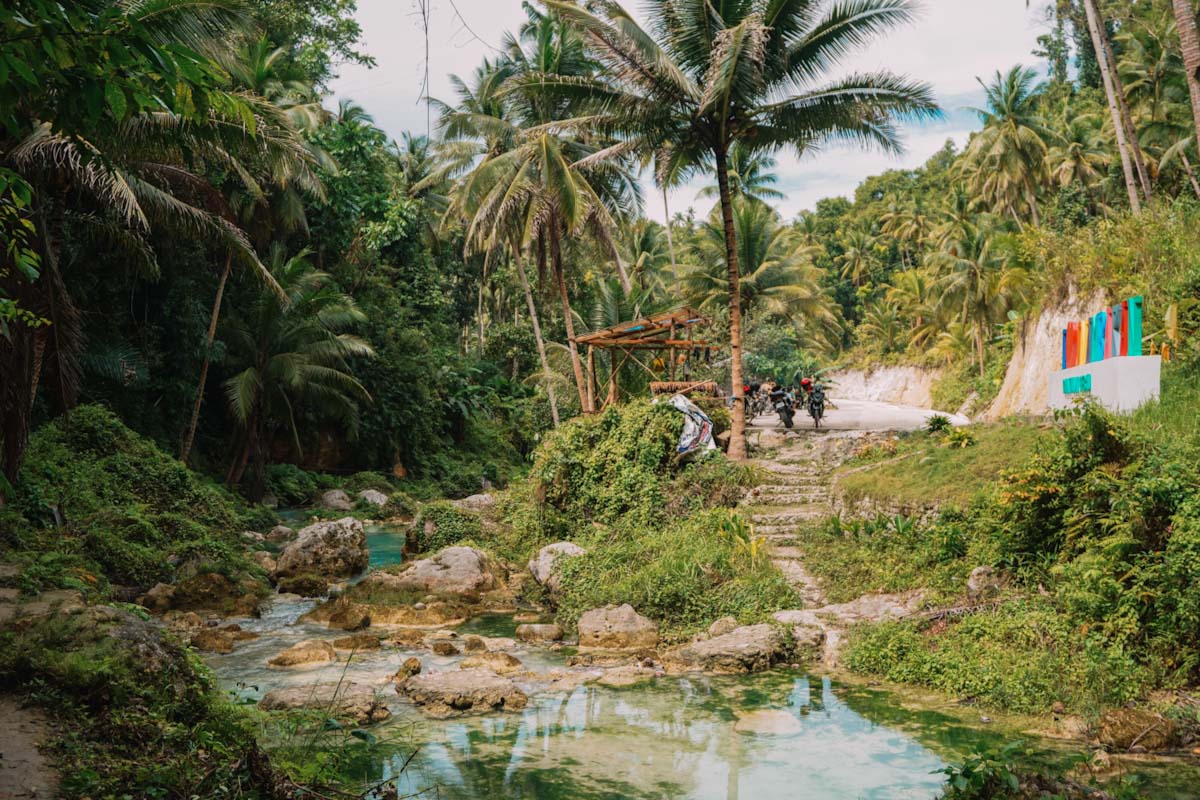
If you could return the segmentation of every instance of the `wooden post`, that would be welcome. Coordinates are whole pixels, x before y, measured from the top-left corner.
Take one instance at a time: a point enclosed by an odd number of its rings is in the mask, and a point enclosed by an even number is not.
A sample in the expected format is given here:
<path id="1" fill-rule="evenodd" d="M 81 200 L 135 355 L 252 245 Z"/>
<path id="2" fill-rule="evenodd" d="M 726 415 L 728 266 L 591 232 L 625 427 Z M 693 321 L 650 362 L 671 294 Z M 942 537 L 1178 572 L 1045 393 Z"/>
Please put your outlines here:
<path id="1" fill-rule="evenodd" d="M 673 383 L 676 379 L 676 359 L 674 355 L 674 349 L 668 346 L 667 353 L 671 361 L 670 366 L 669 378 Z M 669 336 L 672 341 L 676 338 L 676 328 L 673 321 L 672 323 Z"/>
<path id="2" fill-rule="evenodd" d="M 595 372 L 596 368 L 594 347 L 589 344 L 587 359 L 587 392 L 588 406 L 594 414 L 596 410 L 596 376 Z"/>
<path id="3" fill-rule="evenodd" d="M 619 368 L 614 350 L 612 354 L 610 375 L 609 379 L 608 396 L 606 401 L 606 405 L 613 405 L 617 403 L 618 399 L 618 389 L 617 376 Z"/>

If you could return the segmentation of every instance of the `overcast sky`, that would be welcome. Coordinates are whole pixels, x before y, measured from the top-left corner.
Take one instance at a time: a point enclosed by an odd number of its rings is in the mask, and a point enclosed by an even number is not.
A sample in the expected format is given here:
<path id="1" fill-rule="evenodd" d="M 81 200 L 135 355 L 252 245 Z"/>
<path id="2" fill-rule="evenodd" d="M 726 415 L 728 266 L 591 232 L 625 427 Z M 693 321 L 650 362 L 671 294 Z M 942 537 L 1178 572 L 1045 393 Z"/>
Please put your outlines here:
<path id="1" fill-rule="evenodd" d="M 1027 11 L 1025 0 L 921 0 L 920 19 L 846 60 L 843 71 L 889 69 L 932 84 L 946 115 L 939 121 L 905 127 L 905 155 L 898 157 L 846 148 L 831 148 L 798 161 L 788 153 L 779 155 L 779 187 L 788 197 L 776 204 L 787 219 L 823 197 L 851 194 L 862 179 L 890 168 L 920 165 L 950 138 L 961 144 L 977 122 L 969 107 L 980 105 L 982 93 L 976 80 L 1019 63 L 1035 65 L 1031 51 L 1044 26 L 1036 13 Z M 363 49 L 378 61 L 373 70 L 347 64 L 331 85 L 330 107 L 341 97 L 350 97 L 365 108 L 388 134 L 397 138 L 403 131 L 426 131 L 426 110 L 419 100 L 425 68 L 424 38 L 415 0 L 358 0 L 358 18 L 363 30 Z M 432 97 L 454 100 L 448 78 L 452 72 L 467 77 L 485 56 L 495 55 L 504 31 L 516 29 L 524 18 L 520 0 L 430 0 L 429 71 Z M 706 213 L 712 201 L 694 198 L 704 180 L 680 188 L 671 196 L 672 212 L 694 206 L 698 214 Z M 646 214 L 661 221 L 663 214 L 660 196 L 648 191 Z M 626 4 L 636 10 L 639 0 Z"/>

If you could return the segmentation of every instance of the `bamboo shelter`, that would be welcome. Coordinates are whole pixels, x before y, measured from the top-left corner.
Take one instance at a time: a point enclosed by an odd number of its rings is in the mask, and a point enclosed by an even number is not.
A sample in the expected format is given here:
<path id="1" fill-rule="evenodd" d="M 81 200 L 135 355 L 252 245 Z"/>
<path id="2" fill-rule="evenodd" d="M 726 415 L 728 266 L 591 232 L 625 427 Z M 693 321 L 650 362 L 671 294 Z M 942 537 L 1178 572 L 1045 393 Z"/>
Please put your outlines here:
<path id="1" fill-rule="evenodd" d="M 655 314 L 576 337 L 576 344 L 587 347 L 587 401 L 589 410 L 598 410 L 618 401 L 620 392 L 617 381 L 620 370 L 630 362 L 646 371 L 654 383 L 661 383 L 664 376 L 647 363 L 647 356 L 663 360 L 670 383 L 690 384 L 691 360 L 710 349 L 709 341 L 695 337 L 697 327 L 707 324 L 710 320 L 695 309 L 684 306 Z M 612 361 L 606 394 L 601 404 L 597 406 L 599 394 L 596 365 L 596 350 L 612 351 Z"/>

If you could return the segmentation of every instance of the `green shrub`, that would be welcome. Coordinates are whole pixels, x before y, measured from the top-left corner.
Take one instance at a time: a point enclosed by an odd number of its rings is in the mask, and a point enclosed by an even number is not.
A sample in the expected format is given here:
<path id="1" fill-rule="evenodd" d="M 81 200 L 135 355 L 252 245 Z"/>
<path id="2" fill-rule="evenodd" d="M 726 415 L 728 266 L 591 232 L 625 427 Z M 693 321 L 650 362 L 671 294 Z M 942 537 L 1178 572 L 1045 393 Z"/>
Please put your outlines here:
<path id="1" fill-rule="evenodd" d="M 886 677 L 890 680 L 929 686 L 958 697 L 973 698 L 985 704 L 1019 712 L 1044 713 L 1058 700 L 1074 711 L 1094 715 L 1103 707 L 1120 704 L 1139 696 L 1147 688 L 1149 675 L 1122 647 L 1108 643 L 1100 633 L 1083 633 L 1071 618 L 1044 601 L 1021 601 L 1004 604 L 996 612 L 969 614 L 934 635 L 921 631 L 915 623 L 889 622 L 859 628 L 850 639 L 845 664 L 855 672 Z"/>
<path id="2" fill-rule="evenodd" d="M 389 495 L 397 491 L 394 483 L 388 478 L 380 473 L 367 471 L 356 473 L 342 482 L 342 488 L 352 497 L 365 490 L 374 490 Z"/>
<path id="3" fill-rule="evenodd" d="M 927 419 L 925 426 L 925 430 L 931 434 L 944 433 L 951 429 L 952 425 L 949 417 L 941 414 L 935 414 Z"/>
<path id="4" fill-rule="evenodd" d="M 18 513 L 32 523 L 22 539 L 26 561 L 33 570 L 22 586 L 29 591 L 59 586 L 75 588 L 81 581 L 102 589 L 109 581 L 141 588 L 173 578 L 176 564 L 195 559 L 231 578 L 262 575 L 244 553 L 237 535 L 245 528 L 265 529 L 276 522 L 274 514 L 262 507 L 249 508 L 240 498 L 195 474 L 152 443 L 126 428 L 111 412 L 99 406 L 82 406 L 33 433 L 14 494 L 14 507 L 6 520 Z"/>
<path id="5" fill-rule="evenodd" d="M 561 621 L 572 625 L 584 611 L 610 603 L 631 603 L 638 612 L 659 621 L 664 638 L 681 639 L 723 616 L 732 615 L 744 622 L 762 621 L 772 612 L 796 604 L 794 592 L 767 557 L 724 532 L 732 515 L 728 510 L 711 510 L 664 526 L 639 529 L 623 526 L 614 531 L 598 530 L 580 541 L 587 554 L 562 562 L 564 595 L 559 605 Z"/>
<path id="6" fill-rule="evenodd" d="M 294 464 L 269 464 L 265 469 L 265 480 L 268 491 L 275 496 L 281 506 L 295 506 L 304 505 L 315 500 L 321 488 L 319 477 L 295 465 Z"/>
<path id="7" fill-rule="evenodd" d="M 422 505 L 410 532 L 409 541 L 417 552 L 435 552 L 443 548 L 469 540 L 479 540 L 482 530 L 482 525 L 479 515 L 472 511 L 460 508 L 447 501 L 438 501 Z"/>

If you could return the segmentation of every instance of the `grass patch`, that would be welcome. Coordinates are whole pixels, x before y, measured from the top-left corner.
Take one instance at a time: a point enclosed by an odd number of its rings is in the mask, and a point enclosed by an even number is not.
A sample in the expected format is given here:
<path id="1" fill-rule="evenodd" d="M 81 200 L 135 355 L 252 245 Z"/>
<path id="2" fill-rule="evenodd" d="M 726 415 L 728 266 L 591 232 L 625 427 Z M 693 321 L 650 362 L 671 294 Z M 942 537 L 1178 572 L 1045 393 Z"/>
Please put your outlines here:
<path id="1" fill-rule="evenodd" d="M 968 447 L 952 447 L 947 435 L 918 432 L 897 438 L 894 447 L 874 448 L 851 460 L 837 471 L 835 480 L 849 502 L 866 497 L 910 507 L 951 506 L 965 507 L 976 495 L 994 485 L 1005 471 L 1017 468 L 1026 463 L 1047 432 L 1035 424 L 1017 419 L 996 423 L 977 424 L 967 427 L 976 442 Z"/>

